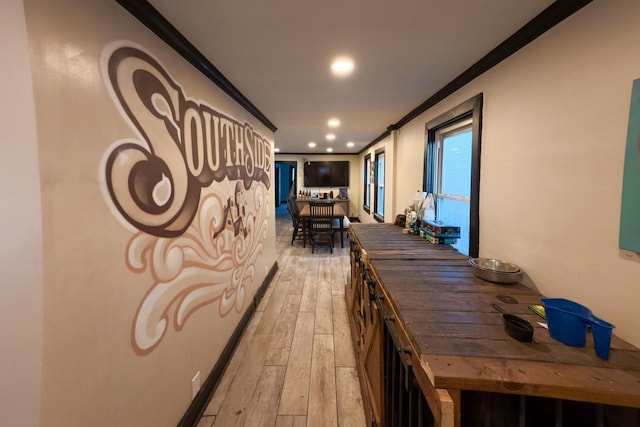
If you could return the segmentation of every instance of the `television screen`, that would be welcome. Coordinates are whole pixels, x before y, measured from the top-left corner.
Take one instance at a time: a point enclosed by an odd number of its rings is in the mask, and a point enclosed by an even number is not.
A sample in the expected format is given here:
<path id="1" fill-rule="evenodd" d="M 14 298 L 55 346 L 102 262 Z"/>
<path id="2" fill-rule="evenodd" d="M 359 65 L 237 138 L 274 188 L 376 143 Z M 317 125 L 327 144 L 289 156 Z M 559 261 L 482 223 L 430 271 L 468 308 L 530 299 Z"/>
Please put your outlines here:
<path id="1" fill-rule="evenodd" d="M 304 162 L 304 187 L 349 187 L 349 161 L 321 161 L 317 162 Z"/>

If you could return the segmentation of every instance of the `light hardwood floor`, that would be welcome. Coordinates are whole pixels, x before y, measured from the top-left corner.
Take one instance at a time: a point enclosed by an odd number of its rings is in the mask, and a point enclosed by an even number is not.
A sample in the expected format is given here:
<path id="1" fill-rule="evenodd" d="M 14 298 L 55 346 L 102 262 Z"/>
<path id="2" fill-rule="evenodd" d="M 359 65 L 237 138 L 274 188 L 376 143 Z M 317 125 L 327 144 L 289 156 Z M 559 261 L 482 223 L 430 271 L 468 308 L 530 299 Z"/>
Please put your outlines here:
<path id="1" fill-rule="evenodd" d="M 244 334 L 221 381 L 197 427 L 258 426 L 334 426 L 357 427 L 366 425 L 345 303 L 345 286 L 350 277 L 349 248 L 345 238 L 345 249 L 337 241 L 332 256 L 327 247 L 318 247 L 313 255 L 310 247 L 303 248 L 300 240 L 290 246 L 292 229 L 291 221 L 284 206 L 276 210 L 278 263 L 279 269 Z"/>

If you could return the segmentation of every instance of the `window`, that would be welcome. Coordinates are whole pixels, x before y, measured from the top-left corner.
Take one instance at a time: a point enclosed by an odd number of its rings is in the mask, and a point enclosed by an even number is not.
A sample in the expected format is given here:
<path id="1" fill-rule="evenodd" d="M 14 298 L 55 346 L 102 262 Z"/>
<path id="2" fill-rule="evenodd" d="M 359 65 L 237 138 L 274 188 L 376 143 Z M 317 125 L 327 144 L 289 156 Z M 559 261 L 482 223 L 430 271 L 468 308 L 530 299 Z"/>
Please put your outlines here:
<path id="1" fill-rule="evenodd" d="M 482 95 L 478 95 L 465 103 L 427 124 L 427 148 L 425 156 L 425 191 L 433 193 L 436 206 L 436 219 L 447 224 L 460 227 L 462 235 L 454 247 L 463 254 L 477 257 L 479 249 L 479 171 Z"/>
<path id="2" fill-rule="evenodd" d="M 434 158 L 436 172 L 434 179 L 434 193 L 436 208 L 436 218 L 446 224 L 457 225 L 461 227 L 461 236 L 453 246 L 461 253 L 468 255 L 469 241 L 469 235 L 471 183 L 471 152 L 472 120 L 464 120 L 450 127 L 436 131 L 435 147 L 436 151 Z"/>
<path id="3" fill-rule="evenodd" d="M 363 207 L 366 212 L 370 214 L 371 198 L 371 155 L 369 154 L 364 157 L 364 196 Z"/>
<path id="4" fill-rule="evenodd" d="M 385 179 L 385 154 L 383 150 L 375 152 L 375 178 L 374 182 L 375 186 L 375 200 L 374 217 L 377 221 L 382 222 L 384 221 L 384 215 L 385 189 L 384 185 Z"/>

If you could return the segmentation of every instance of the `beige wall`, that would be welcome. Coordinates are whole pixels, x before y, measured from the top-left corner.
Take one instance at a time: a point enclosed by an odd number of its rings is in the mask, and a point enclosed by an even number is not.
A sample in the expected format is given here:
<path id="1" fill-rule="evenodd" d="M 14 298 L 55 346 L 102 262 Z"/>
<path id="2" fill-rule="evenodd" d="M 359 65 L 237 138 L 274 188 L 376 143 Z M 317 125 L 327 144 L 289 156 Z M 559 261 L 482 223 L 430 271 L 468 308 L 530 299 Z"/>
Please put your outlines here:
<path id="1" fill-rule="evenodd" d="M 511 57 L 400 129 L 397 149 L 395 205 L 400 208 L 422 182 L 422 158 L 414 153 L 424 153 L 425 123 L 479 93 L 484 93 L 480 196 L 480 256 L 502 258 L 520 265 L 526 273 L 526 282 L 548 296 L 570 298 L 588 306 L 598 315 L 616 324 L 616 334 L 640 346 L 640 318 L 637 314 L 637 303 L 640 299 L 640 263 L 637 256 L 619 252 L 618 237 L 623 165 L 632 81 L 640 77 L 640 56 L 636 54 L 640 33 L 636 17 L 640 15 L 640 3 L 621 0 L 592 3 Z"/>
<path id="2" fill-rule="evenodd" d="M 204 381 L 276 259 L 273 196 L 273 133 L 246 112 L 116 3 L 93 0 L 85 2 L 24 0 L 24 5 L 31 58 L 36 123 L 19 124 L 29 131 L 13 140 L 27 140 L 20 157 L 26 167 L 24 208 L 17 212 L 23 227 L 33 227 L 26 243 L 34 249 L 36 262 L 42 244 L 44 285 L 40 284 L 38 262 L 32 271 L 22 265 L 25 261 L 10 267 L 13 277 L 29 273 L 34 296 L 17 301 L 29 309 L 21 317 L 20 331 L 30 340 L 20 352 L 30 367 L 29 375 L 11 380 L 30 383 L 23 403 L 35 408 L 42 397 L 41 426 L 175 426 L 192 401 L 192 379 L 198 371 Z M 247 234 L 227 228 L 214 238 L 214 233 L 222 222 L 224 209 L 236 195 L 236 180 L 228 175 L 207 185 L 193 185 L 177 147 L 184 142 L 169 137 L 172 126 L 146 131 L 149 141 L 133 128 L 122 104 L 116 99 L 106 71 L 113 46 L 132 45 L 153 56 L 177 86 L 171 89 L 172 96 L 181 93 L 199 108 L 207 107 L 242 124 L 246 122 L 268 143 L 268 185 L 254 180 L 240 197 L 246 199 L 247 213 L 241 217 Z M 185 188 L 197 188 L 196 211 L 185 232 L 174 236 L 144 232 L 124 215 L 142 207 L 121 198 L 137 189 L 153 189 L 153 200 L 176 211 Z M 151 146 L 169 167 L 171 179 L 152 181 L 153 187 L 141 185 L 147 181 L 135 178 L 136 187 L 128 187 L 129 168 Z M 15 96 L 25 111 L 32 107 L 27 90 Z M 169 104 L 155 96 L 152 107 L 166 112 Z M 40 372 L 33 367 L 42 359 L 41 392 L 32 383 L 40 379 Z M 140 121 L 147 109 L 139 105 L 131 108 Z M 9 55 L 23 60 L 28 51 L 23 37 L 20 55 Z M 147 214 L 148 225 L 162 216 Z M 43 224 L 41 243 L 38 228 L 41 211 Z M 119 153 L 111 170 L 107 159 Z M 38 417 L 24 409 L 20 417 Z M 12 392 L 11 385 L 3 384 L 3 391 Z M 114 197 L 108 185 L 109 178 L 113 184 Z M 12 170 L 4 163 L 3 174 Z M 185 105 L 174 102 L 180 112 Z M 42 308 L 38 305 L 43 286 Z M 129 143 L 138 148 L 122 149 Z"/>
<path id="3" fill-rule="evenodd" d="M 153 53 L 189 95 L 254 126 L 268 140 L 274 136 L 195 71 L 114 2 L 90 1 L 85 2 L 25 0 L 26 18 L 31 57 L 30 66 L 21 0 L 13 0 L 3 8 L 1 51 L 13 60 L 0 70 L 7 96 L 0 116 L 3 124 L 2 195 L 10 201 L 1 205 L 7 235 L 1 244 L 3 281 L 0 287 L 2 392 L 0 401 L 3 424 L 27 426 L 174 426 L 191 401 L 191 379 L 197 370 L 206 377 L 245 308 L 221 318 L 219 305 L 209 303 L 194 311 L 180 329 L 170 320 L 162 340 L 151 352 L 143 356 L 135 352 L 131 335 L 135 314 L 154 282 L 149 272 L 135 273 L 126 267 L 127 246 L 135 232 L 112 213 L 98 177 L 103 156 L 117 140 L 138 138 L 107 93 L 98 62 L 104 45 L 115 40 L 131 40 Z M 568 297 L 590 306 L 595 313 L 617 325 L 616 334 L 640 346 L 640 322 L 635 305 L 639 298 L 640 261 L 617 248 L 623 161 L 632 81 L 640 76 L 640 56 L 635 55 L 640 29 L 636 24 L 640 4 L 619 0 L 593 3 L 368 151 L 384 147 L 387 154 L 387 222 L 402 211 L 422 182 L 422 157 L 425 123 L 480 92 L 484 93 L 480 218 L 480 255 L 505 258 L 524 267 L 527 283 L 547 295 Z M 255 276 L 246 291 L 248 300 L 275 260 L 274 223 L 270 221 L 262 253 L 254 265 Z M 371 222 L 360 210 L 362 171 L 362 156 L 352 160 L 351 209 L 358 209 L 361 220 Z M 33 74 L 35 103 L 31 95 L 30 67 Z"/>
<path id="4" fill-rule="evenodd" d="M 0 126 L 2 130 L 2 156 L 0 162 L 0 216 L 3 222 L 3 238 L 0 244 L 0 270 L 2 274 L 0 285 L 0 375 L 2 382 L 0 389 L 0 424 L 7 426 L 18 426 L 31 427 L 39 425 L 40 415 L 42 364 L 42 233 L 37 142 L 35 126 L 35 115 L 26 27 L 22 0 L 4 1 L 0 18 L 0 52 L 5 59 L 0 72 L 4 89 L 3 101 L 0 105 Z"/>

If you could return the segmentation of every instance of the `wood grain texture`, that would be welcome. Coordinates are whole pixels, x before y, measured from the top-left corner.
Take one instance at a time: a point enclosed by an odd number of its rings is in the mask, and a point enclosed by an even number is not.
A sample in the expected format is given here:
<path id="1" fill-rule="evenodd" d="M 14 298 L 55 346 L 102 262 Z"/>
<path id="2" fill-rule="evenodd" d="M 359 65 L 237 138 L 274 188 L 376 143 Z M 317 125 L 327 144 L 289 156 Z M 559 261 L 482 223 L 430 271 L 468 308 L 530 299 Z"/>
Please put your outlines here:
<path id="1" fill-rule="evenodd" d="M 241 365 L 256 328 L 260 324 L 262 313 L 257 311 L 243 335 L 238 346 L 235 351 L 233 356 L 213 396 L 204 412 L 204 415 L 216 415 L 219 411 L 225 396 L 229 389 Z"/>
<path id="2" fill-rule="evenodd" d="M 537 325 L 540 318 L 528 309 L 528 304 L 539 304 L 541 295 L 523 284 L 499 285 L 484 281 L 475 276 L 465 257 L 439 245 L 431 245 L 416 236 L 402 234 L 398 228 L 387 224 L 352 224 L 349 232 L 375 281 L 376 294 L 381 296 L 384 311 L 394 319 L 397 334 L 410 349 L 413 364 L 422 368 L 415 373 L 425 395 L 433 396 L 434 389 L 469 390 L 498 394 L 532 396 L 640 408 L 640 350 L 613 336 L 609 360 L 602 360 L 595 355 L 592 334 L 588 333 L 586 347 L 569 347 L 551 338 L 547 330 Z M 502 316 L 490 305 L 495 303 L 527 320 L 534 326 L 533 343 L 518 342 L 505 333 Z M 517 299 L 516 304 L 505 304 L 498 298 L 501 294 Z M 459 414 L 454 411 L 454 423 L 458 423 Z"/>
<path id="3" fill-rule="evenodd" d="M 224 399 L 216 418 L 214 425 L 221 426 L 244 426 L 248 408 L 251 403 L 263 369 L 264 361 L 266 357 L 264 350 L 269 344 L 270 336 L 258 335 L 253 337 L 250 343 L 244 358 L 228 391 L 226 396 L 235 396 L 234 399 Z"/>
<path id="4" fill-rule="evenodd" d="M 316 307 L 315 327 L 314 334 L 333 334 L 333 312 L 332 305 L 333 305 L 330 282 L 323 281 L 318 283 L 316 297 Z"/>
<path id="5" fill-rule="evenodd" d="M 349 330 L 349 326 L 347 314 L 347 309 L 344 295 L 332 295 L 333 307 L 333 329 L 335 360 L 336 367 L 344 367 L 355 368 L 355 359 L 352 338 Z"/>
<path id="6" fill-rule="evenodd" d="M 358 379 L 354 369 L 355 363 L 344 299 L 346 278 L 350 278 L 349 248 L 335 247 L 333 255 L 322 253 L 311 254 L 311 247 L 303 248 L 301 240 L 290 245 L 292 229 L 290 219 L 284 210 L 285 217 L 277 212 L 277 244 L 279 269 L 260 303 L 207 407 L 198 427 L 259 426 L 298 427 L 324 425 L 330 419 L 329 425 L 363 426 L 364 415 Z"/>
<path id="7" fill-rule="evenodd" d="M 273 339 L 271 343 L 265 364 L 270 365 L 287 365 L 291 348 L 300 301 L 300 295 L 287 295 L 287 300 L 279 318 L 273 331 Z"/>
<path id="8" fill-rule="evenodd" d="M 215 416 L 204 416 L 197 422 L 199 423 L 195 426 L 198 427 L 212 427 L 214 423 L 215 419 Z"/>
<path id="9" fill-rule="evenodd" d="M 323 425 L 364 426 L 364 412 L 346 311 L 345 288 L 351 277 L 348 245 L 344 249 L 336 245 L 333 255 L 326 253 L 311 254 L 311 247 L 303 248 L 300 240 L 291 245 L 292 222 L 284 210 L 285 216 L 277 213 L 276 220 L 278 263 L 279 269 L 261 301 L 205 411 L 198 427 L 257 426 L 296 427 Z"/>
<path id="10" fill-rule="evenodd" d="M 275 427 L 306 427 L 307 423 L 307 416 L 278 416 L 276 422 Z"/>
<path id="11" fill-rule="evenodd" d="M 365 421 L 362 397 L 359 384 L 357 369 L 354 367 L 336 367 L 336 374 L 337 401 L 338 421 L 338 426 L 343 427 L 357 427 L 365 425 Z"/>
<path id="12" fill-rule="evenodd" d="M 254 394 L 247 411 L 247 417 L 245 423 L 248 426 L 270 426 L 275 424 L 277 416 L 278 405 L 280 398 L 285 376 L 285 366 L 264 366 Z"/>
<path id="13" fill-rule="evenodd" d="M 313 348 L 310 379 L 309 392 L 314 398 L 309 400 L 309 410 L 308 414 L 310 419 L 321 420 L 317 425 L 327 427 L 337 426 L 337 409 L 335 372 L 333 336 L 328 334 L 315 334 Z"/>
<path id="14" fill-rule="evenodd" d="M 314 313 L 300 312 L 298 316 L 289 359 L 278 415 L 307 415 L 307 410 L 310 376 L 311 370 L 311 359 L 313 344 Z"/>

